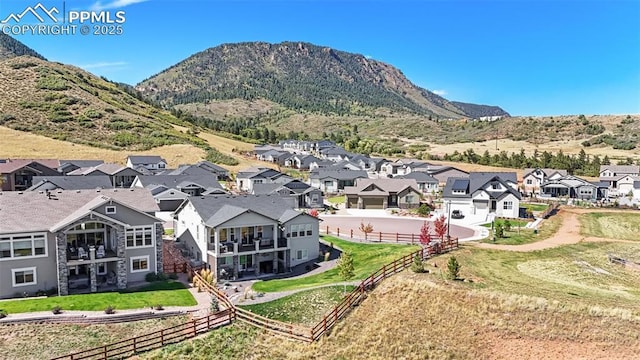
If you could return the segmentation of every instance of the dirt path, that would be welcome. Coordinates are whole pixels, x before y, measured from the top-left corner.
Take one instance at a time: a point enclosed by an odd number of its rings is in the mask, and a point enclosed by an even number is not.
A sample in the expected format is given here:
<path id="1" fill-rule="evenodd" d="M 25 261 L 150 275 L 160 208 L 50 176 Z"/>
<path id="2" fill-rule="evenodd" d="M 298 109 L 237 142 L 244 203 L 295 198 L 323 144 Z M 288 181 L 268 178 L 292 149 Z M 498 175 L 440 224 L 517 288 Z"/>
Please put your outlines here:
<path id="1" fill-rule="evenodd" d="M 503 245 L 473 242 L 468 243 L 480 248 L 510 251 L 528 252 L 584 242 L 615 242 L 638 243 L 634 241 L 616 239 L 593 237 L 586 237 L 580 234 L 581 225 L 578 216 L 582 214 L 593 212 L 629 212 L 629 211 L 613 209 L 590 209 L 568 208 L 562 207 L 556 215 L 562 217 L 562 224 L 556 233 L 551 237 L 541 241 L 533 243 L 521 245 Z"/>

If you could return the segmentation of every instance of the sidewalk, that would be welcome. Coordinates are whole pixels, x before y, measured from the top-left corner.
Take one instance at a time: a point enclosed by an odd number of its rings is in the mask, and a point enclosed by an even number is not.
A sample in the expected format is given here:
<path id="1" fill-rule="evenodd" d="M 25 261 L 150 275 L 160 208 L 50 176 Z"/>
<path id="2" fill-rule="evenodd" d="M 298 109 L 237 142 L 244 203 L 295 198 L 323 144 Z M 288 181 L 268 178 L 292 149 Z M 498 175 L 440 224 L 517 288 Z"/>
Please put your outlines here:
<path id="1" fill-rule="evenodd" d="M 50 311 L 10 314 L 6 317 L 0 320 L 0 326 L 4 323 L 14 323 L 21 320 L 26 322 L 54 320 L 62 322 L 67 320 L 71 323 L 73 319 L 80 324 L 84 318 L 88 322 L 94 322 L 99 323 L 100 319 L 109 319 L 110 324 L 114 322 L 113 320 L 122 317 L 122 322 L 131 321 L 130 318 L 136 320 L 134 315 L 140 315 L 140 317 L 151 314 L 148 318 L 153 318 L 157 316 L 168 315 L 190 314 L 195 317 L 202 317 L 208 314 L 211 303 L 211 296 L 206 292 L 198 292 L 197 288 L 192 287 L 187 281 L 187 274 L 179 274 L 179 280 L 185 285 L 196 301 L 197 305 L 185 307 L 186 306 L 167 306 L 162 310 L 157 310 L 152 307 L 135 309 L 127 309 L 119 310 L 114 303 L 116 314 L 105 314 L 104 311 L 81 311 L 67 310 L 63 309 L 61 314 L 55 315 Z"/>

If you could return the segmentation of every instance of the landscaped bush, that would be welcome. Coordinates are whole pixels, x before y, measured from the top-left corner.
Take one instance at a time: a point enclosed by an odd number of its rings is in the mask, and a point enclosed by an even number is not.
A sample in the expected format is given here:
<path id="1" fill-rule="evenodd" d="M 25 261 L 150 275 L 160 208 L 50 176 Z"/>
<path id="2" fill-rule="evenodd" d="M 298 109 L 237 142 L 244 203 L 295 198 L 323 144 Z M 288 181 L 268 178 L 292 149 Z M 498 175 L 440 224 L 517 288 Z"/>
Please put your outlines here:
<path id="1" fill-rule="evenodd" d="M 7 311 L 0 309 L 0 319 L 7 317 L 8 315 Z"/>
<path id="2" fill-rule="evenodd" d="M 62 312 L 62 308 L 59 306 L 54 306 L 52 309 L 52 313 L 55 315 L 61 314 Z"/>
<path id="3" fill-rule="evenodd" d="M 115 312 L 115 307 L 114 307 L 110 305 L 109 306 L 108 305 L 106 309 L 105 307 L 104 313 L 107 314 L 115 314 L 116 310 Z"/>
<path id="4" fill-rule="evenodd" d="M 447 264 L 447 277 L 452 280 L 454 280 L 458 279 L 461 266 L 460 265 L 457 260 L 454 256 L 451 256 Z"/>
<path id="5" fill-rule="evenodd" d="M 414 260 L 411 266 L 411 270 L 416 273 L 424 273 L 425 271 L 424 267 L 424 263 L 420 256 L 417 253 L 414 257 Z"/>
<path id="6" fill-rule="evenodd" d="M 172 280 L 178 280 L 178 278 L 179 278 L 177 273 L 170 273 L 169 275 L 168 273 L 168 278 Z"/>
<path id="7" fill-rule="evenodd" d="M 163 273 L 158 273 L 150 272 L 145 275 L 145 281 L 149 282 L 164 281 L 165 281 L 170 278 L 170 277 Z"/>

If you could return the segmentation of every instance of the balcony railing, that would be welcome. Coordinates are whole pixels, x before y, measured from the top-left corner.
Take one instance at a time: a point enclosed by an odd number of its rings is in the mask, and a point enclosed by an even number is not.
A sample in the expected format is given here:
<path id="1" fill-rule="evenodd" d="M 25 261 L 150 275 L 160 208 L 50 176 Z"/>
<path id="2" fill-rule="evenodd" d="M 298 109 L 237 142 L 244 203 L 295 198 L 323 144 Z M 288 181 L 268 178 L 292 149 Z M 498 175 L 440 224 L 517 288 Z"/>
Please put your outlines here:
<path id="1" fill-rule="evenodd" d="M 288 247 L 288 239 L 286 238 L 278 238 L 278 248 L 284 248 Z"/>

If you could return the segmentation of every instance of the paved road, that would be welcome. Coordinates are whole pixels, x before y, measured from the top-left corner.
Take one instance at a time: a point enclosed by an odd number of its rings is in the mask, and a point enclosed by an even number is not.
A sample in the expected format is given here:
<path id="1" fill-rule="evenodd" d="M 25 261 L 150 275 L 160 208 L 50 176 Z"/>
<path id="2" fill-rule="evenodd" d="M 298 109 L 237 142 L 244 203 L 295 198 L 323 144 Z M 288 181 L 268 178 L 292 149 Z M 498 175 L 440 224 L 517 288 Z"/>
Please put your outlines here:
<path id="1" fill-rule="evenodd" d="M 337 228 L 340 228 L 340 232 L 346 234 L 352 229 L 356 235 L 362 238 L 363 234 L 359 229 L 361 222 L 373 224 L 374 231 L 371 236 L 375 237 L 375 233 L 380 232 L 413 234 L 419 234 L 422 226 L 425 220 L 424 218 L 398 217 L 362 217 L 334 215 L 322 215 L 321 229 L 325 229 L 329 226 L 331 233 L 335 232 Z M 474 236 L 474 230 L 453 224 L 450 225 L 450 236 L 462 239 Z M 435 235 L 432 224 L 430 232 Z M 431 219 L 427 221 L 434 222 Z"/>

